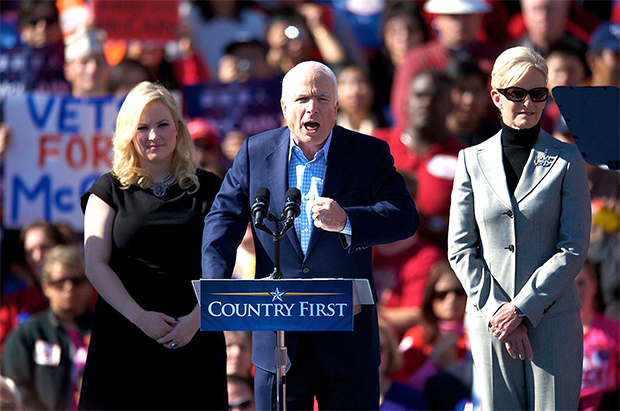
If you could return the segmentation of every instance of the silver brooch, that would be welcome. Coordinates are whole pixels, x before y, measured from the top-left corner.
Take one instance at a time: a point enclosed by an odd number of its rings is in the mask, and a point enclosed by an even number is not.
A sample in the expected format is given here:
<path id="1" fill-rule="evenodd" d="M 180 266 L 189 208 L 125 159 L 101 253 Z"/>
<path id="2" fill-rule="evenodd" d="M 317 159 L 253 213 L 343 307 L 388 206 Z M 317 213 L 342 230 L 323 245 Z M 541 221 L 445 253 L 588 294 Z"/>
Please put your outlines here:
<path id="1" fill-rule="evenodd" d="M 534 164 L 537 166 L 547 167 L 551 165 L 556 157 L 548 155 L 548 149 L 549 148 L 545 149 L 544 153 L 537 153 L 537 154 L 534 160 Z"/>

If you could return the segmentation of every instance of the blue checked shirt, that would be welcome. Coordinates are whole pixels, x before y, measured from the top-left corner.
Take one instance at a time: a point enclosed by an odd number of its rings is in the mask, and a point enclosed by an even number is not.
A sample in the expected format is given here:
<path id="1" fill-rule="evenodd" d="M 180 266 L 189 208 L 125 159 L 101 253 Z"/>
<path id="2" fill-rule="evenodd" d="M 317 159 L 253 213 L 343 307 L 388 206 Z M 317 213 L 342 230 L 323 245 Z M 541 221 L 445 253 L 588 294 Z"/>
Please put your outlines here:
<path id="1" fill-rule="evenodd" d="M 295 230 L 299 239 L 303 253 L 306 255 L 310 239 L 314 225 L 312 219 L 312 207 L 316 199 L 321 196 L 327 164 L 327 157 L 332 137 L 331 132 L 325 144 L 316 154 L 314 158 L 309 161 L 304 155 L 300 147 L 296 146 L 291 138 L 288 168 L 288 184 L 289 188 L 295 187 L 299 189 L 301 193 L 301 213 L 299 217 L 295 219 Z M 351 235 L 351 226 L 347 215 L 346 227 L 339 233 Z"/>

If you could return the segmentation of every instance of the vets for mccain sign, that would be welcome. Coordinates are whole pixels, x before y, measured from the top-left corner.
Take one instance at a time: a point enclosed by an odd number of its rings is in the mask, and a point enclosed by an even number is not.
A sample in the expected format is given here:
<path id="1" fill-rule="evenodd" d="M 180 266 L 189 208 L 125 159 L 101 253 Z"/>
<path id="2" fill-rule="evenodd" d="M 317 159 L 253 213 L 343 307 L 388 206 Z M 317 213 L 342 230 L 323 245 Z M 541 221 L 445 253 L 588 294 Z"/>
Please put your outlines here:
<path id="1" fill-rule="evenodd" d="M 4 228 L 17 229 L 35 219 L 44 219 L 57 222 L 68 222 L 76 230 L 83 230 L 83 216 L 80 206 L 80 197 L 100 175 L 110 170 L 111 162 L 112 136 L 121 99 L 112 96 L 96 98 L 75 98 L 69 95 L 59 95 L 47 93 L 27 93 L 8 96 L 5 103 L 5 119 L 11 129 L 13 138 L 6 156 L 4 175 Z"/>

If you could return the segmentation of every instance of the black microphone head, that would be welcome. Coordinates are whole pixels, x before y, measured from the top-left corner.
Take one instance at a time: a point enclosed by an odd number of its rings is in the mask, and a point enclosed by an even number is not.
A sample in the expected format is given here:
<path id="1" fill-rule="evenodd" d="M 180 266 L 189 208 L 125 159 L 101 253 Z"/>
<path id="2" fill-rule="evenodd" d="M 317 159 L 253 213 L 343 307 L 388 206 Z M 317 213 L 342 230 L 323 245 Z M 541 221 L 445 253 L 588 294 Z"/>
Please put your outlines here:
<path id="1" fill-rule="evenodd" d="M 286 198 L 284 206 L 284 216 L 287 218 L 297 218 L 300 214 L 301 198 L 301 194 L 300 190 L 295 187 L 291 187 L 286 193 Z"/>
<path id="2" fill-rule="evenodd" d="M 265 203 L 269 204 L 270 194 L 270 192 L 268 188 L 264 187 L 260 187 L 256 190 L 255 199 L 255 200 L 259 198 L 260 196 L 263 200 L 262 201 L 267 202 Z"/>
<path id="3" fill-rule="evenodd" d="M 264 218 L 268 216 L 269 212 L 270 197 L 270 193 L 268 189 L 264 187 L 259 187 L 256 191 L 255 199 L 251 209 L 252 214 L 257 222 L 261 223 Z"/>

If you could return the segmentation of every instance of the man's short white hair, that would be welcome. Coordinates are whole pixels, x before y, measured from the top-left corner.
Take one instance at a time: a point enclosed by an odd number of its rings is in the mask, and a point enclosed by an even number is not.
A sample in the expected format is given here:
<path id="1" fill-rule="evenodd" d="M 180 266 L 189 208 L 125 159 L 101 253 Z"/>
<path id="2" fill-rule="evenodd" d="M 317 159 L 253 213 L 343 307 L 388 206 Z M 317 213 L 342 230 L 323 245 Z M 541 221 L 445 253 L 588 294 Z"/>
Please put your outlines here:
<path id="1" fill-rule="evenodd" d="M 338 103 L 337 80 L 336 76 L 334 73 L 328 66 L 320 62 L 314 61 L 305 61 L 300 63 L 299 63 L 288 71 L 283 78 L 282 83 L 281 99 L 284 100 L 290 86 L 291 79 L 294 78 L 297 73 L 302 72 L 308 72 L 317 71 L 325 74 L 333 81 L 335 96 L 335 103 Z"/>

